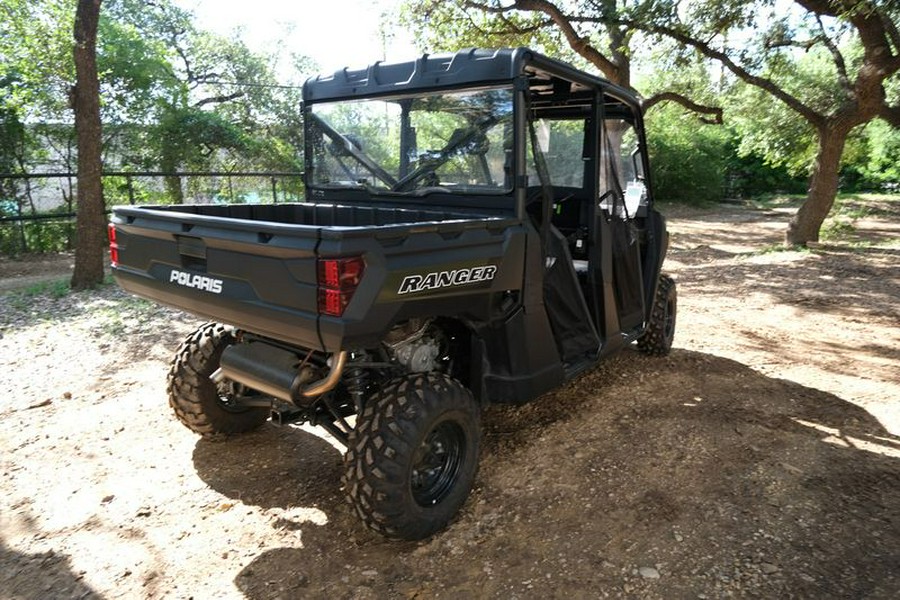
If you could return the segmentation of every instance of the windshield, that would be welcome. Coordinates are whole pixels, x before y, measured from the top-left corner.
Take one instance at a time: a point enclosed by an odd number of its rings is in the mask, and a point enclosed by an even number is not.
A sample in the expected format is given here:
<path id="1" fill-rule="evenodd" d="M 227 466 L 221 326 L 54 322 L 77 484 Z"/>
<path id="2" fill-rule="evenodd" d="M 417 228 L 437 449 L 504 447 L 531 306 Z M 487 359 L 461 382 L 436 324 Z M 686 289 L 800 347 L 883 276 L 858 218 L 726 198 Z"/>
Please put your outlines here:
<path id="1" fill-rule="evenodd" d="M 489 89 L 473 91 L 440 93 L 395 98 L 313 104 L 311 108 L 308 131 L 312 142 L 311 186 L 321 188 L 364 188 L 374 192 L 404 193 L 417 195 L 431 192 L 502 193 L 511 189 L 512 124 L 513 96 L 511 89 Z"/>

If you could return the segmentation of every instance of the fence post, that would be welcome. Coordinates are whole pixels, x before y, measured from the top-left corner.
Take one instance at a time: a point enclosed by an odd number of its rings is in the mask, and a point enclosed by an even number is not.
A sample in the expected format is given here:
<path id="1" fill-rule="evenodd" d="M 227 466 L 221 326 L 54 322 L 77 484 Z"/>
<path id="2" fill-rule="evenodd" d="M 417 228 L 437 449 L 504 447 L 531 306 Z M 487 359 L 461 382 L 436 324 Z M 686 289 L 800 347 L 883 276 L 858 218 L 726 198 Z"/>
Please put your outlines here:
<path id="1" fill-rule="evenodd" d="M 272 179 L 271 180 L 273 203 L 277 203 L 277 191 L 276 187 L 277 181 L 275 177 L 274 176 L 270 178 Z"/>
<path id="2" fill-rule="evenodd" d="M 19 232 L 21 253 L 27 253 L 27 243 L 25 233 L 25 220 L 18 220 L 18 226 Z"/>
<path id="3" fill-rule="evenodd" d="M 25 231 L 25 222 L 23 218 L 22 204 L 22 200 L 17 198 L 16 201 L 17 213 L 19 217 L 19 225 L 20 243 L 21 253 L 27 253 L 27 243 Z M 25 178 L 26 188 L 28 188 L 29 184 L 28 177 Z"/>
<path id="4" fill-rule="evenodd" d="M 129 202 L 130 206 L 135 204 L 134 197 L 133 183 L 130 175 L 126 175 L 126 183 L 128 195 Z"/>

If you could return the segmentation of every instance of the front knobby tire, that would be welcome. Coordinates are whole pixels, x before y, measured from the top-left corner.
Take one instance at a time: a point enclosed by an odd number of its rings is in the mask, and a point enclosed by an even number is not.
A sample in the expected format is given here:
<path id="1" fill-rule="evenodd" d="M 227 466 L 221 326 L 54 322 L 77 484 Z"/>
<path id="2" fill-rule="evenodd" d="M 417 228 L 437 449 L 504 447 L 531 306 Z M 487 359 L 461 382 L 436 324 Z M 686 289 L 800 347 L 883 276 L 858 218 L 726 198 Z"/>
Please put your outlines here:
<path id="1" fill-rule="evenodd" d="M 670 353 L 674 338 L 677 310 L 677 292 L 675 279 L 667 275 L 661 273 L 659 280 L 650 319 L 644 334 L 637 341 L 638 349 L 645 354 L 659 356 L 664 356 Z"/>
<path id="2" fill-rule="evenodd" d="M 391 381 L 369 399 L 349 437 L 348 449 L 345 455 L 343 484 L 347 497 L 355 512 L 369 528 L 389 537 L 413 540 L 423 539 L 444 528 L 463 505 L 472 487 L 478 467 L 480 451 L 480 409 L 468 389 L 456 380 L 445 375 L 431 373 L 399 378 Z"/>
<path id="3" fill-rule="evenodd" d="M 209 378 L 218 367 L 224 349 L 236 341 L 233 335 L 225 326 L 215 323 L 207 323 L 188 336 L 182 343 L 177 352 L 168 375 L 168 385 L 169 403 L 180 422 L 193 431 L 207 438 L 218 438 L 255 429 L 269 418 L 269 410 L 263 407 L 243 407 L 235 405 L 232 399 L 235 393 L 234 383 L 226 382 L 217 385 Z"/>

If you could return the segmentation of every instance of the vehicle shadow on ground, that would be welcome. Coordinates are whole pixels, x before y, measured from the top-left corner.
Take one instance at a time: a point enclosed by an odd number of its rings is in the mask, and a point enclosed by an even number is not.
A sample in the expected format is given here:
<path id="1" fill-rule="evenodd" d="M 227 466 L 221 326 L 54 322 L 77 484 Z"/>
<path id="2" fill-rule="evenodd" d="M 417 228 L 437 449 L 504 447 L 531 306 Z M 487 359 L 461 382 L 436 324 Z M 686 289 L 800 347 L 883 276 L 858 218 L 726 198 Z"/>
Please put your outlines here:
<path id="1" fill-rule="evenodd" d="M 72 567 L 70 558 L 64 554 L 52 551 L 30 554 L 20 552 L 7 545 L 0 530 L 0 597 L 21 600 L 45 600 L 51 598 L 73 598 L 89 600 L 101 597 L 83 580 L 83 574 L 76 574 Z M 26 526 L 38 531 L 31 518 L 26 518 Z"/>
<path id="2" fill-rule="evenodd" d="M 199 475 L 213 488 L 239 501 L 266 507 L 318 506 L 328 517 L 325 525 L 301 524 L 302 544 L 266 550 L 232 577 L 247 598 L 304 597 L 432 597 L 585 596 L 586 591 L 636 597 L 721 597 L 738 588 L 740 595 L 768 597 L 891 597 L 900 584 L 896 549 L 900 544 L 900 440 L 860 407 L 828 393 L 761 374 L 733 360 L 678 349 L 668 358 L 652 360 L 629 350 L 553 393 L 523 407 L 493 407 L 484 412 L 485 450 L 475 490 L 454 525 L 420 543 L 390 541 L 365 531 L 342 502 L 339 452 L 318 437 L 295 429 L 269 428 L 226 444 L 199 443 L 194 458 Z M 642 564 L 658 565 L 662 579 L 646 579 L 636 573 Z"/>
<path id="3" fill-rule="evenodd" d="M 341 453 L 324 439 L 307 431 L 290 426 L 282 427 L 267 424 L 258 430 L 220 442 L 199 439 L 192 457 L 196 471 L 204 482 L 221 494 L 250 506 L 255 506 L 265 509 L 305 506 L 320 508 L 328 513 L 340 500 Z"/>

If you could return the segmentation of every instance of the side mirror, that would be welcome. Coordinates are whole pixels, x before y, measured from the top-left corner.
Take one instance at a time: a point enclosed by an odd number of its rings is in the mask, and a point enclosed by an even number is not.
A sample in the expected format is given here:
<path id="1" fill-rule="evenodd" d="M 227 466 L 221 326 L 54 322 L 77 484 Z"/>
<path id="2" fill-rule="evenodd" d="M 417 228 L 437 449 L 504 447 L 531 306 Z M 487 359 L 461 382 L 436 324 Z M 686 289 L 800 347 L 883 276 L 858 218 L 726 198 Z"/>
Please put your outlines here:
<path id="1" fill-rule="evenodd" d="M 643 171 L 643 166 L 640 160 L 641 150 L 640 146 L 636 146 L 631 153 L 631 157 L 633 165 L 634 173 L 635 180 L 643 182 L 645 179 Z"/>

